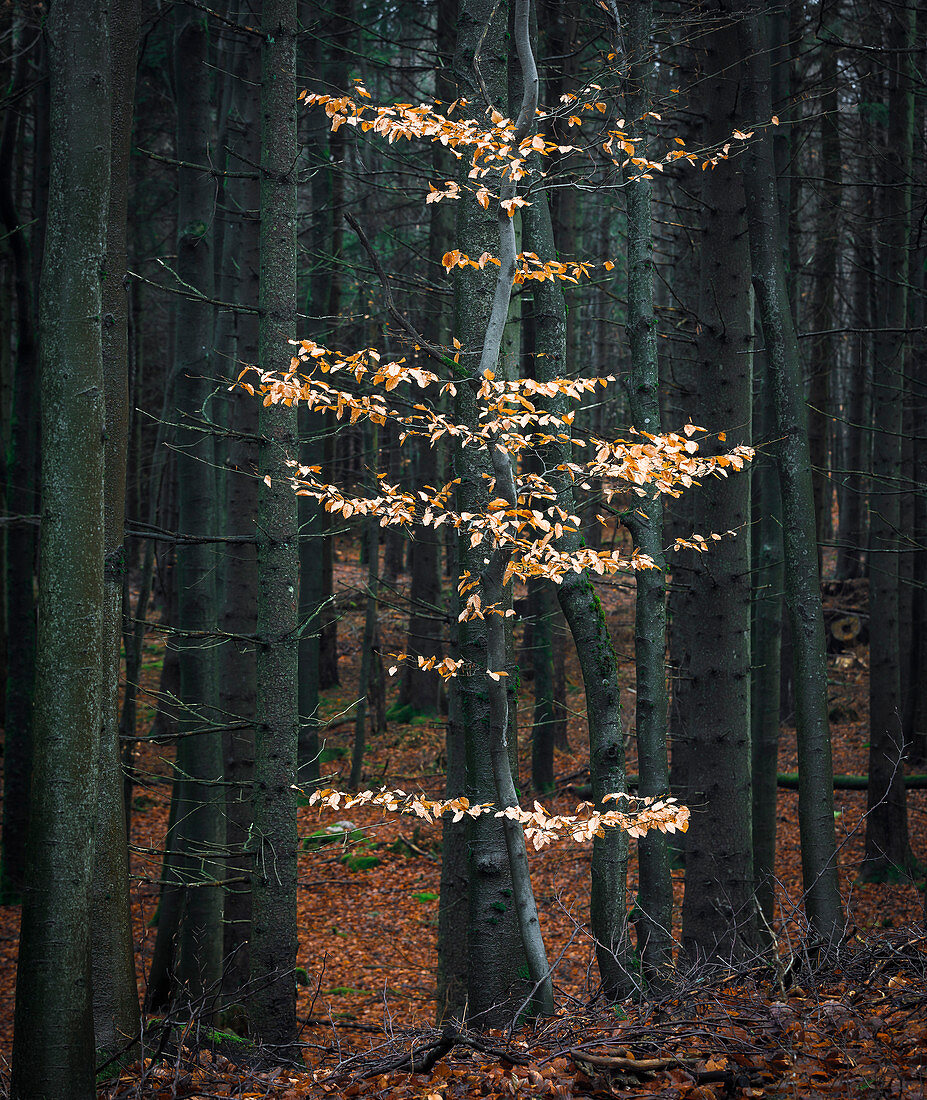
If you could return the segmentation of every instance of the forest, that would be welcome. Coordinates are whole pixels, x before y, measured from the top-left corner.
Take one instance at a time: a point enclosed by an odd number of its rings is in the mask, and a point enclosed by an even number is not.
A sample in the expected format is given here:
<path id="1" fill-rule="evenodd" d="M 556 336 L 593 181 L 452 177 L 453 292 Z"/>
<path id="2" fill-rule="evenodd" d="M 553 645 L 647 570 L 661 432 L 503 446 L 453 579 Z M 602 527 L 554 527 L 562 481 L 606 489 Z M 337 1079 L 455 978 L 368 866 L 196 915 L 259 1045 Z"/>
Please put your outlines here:
<path id="1" fill-rule="evenodd" d="M 927 1085 L 927 518 L 927 5 L 921 0 L 335 0 L 6 0 L 0 6 L 0 713 L 3 771 L 0 834 L 0 1094 L 19 1100 L 244 1097 L 921 1097 Z"/>

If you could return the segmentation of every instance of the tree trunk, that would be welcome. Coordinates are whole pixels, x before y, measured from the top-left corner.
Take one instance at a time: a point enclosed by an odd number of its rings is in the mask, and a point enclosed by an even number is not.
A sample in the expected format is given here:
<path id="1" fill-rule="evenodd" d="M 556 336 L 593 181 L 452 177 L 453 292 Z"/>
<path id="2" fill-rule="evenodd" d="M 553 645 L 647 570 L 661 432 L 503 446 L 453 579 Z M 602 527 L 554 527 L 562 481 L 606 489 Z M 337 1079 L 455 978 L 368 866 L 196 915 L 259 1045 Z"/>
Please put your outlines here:
<path id="1" fill-rule="evenodd" d="M 822 543 L 830 538 L 832 525 L 833 482 L 831 478 L 830 447 L 831 378 L 837 351 L 834 326 L 841 203 L 841 154 L 838 124 L 838 104 L 836 47 L 823 40 L 820 46 L 820 75 L 821 91 L 819 99 L 821 134 L 819 163 L 821 182 L 818 186 L 811 301 L 807 323 L 813 332 L 809 360 L 809 445 L 812 465 L 819 561 L 819 568 L 822 560 Z"/>
<path id="2" fill-rule="evenodd" d="M 698 625 L 699 637 L 689 656 L 686 724 L 690 738 L 688 796 L 692 813 L 686 845 L 686 888 L 683 909 L 683 947 L 692 959 L 727 960 L 755 949 L 755 924 L 752 837 L 750 715 L 750 478 L 736 475 L 731 478 L 709 477 L 694 491 L 696 533 L 733 531 L 703 554 L 695 554 L 688 611 Z M 736 166 L 724 159 L 701 175 L 702 223 L 696 351 L 698 388 L 690 415 L 719 438 L 701 444 L 707 453 L 729 449 L 722 436 L 727 432 L 738 442 L 751 442 L 753 322 L 748 278 L 749 258 L 743 213 L 744 201 Z M 737 50 L 736 30 L 728 23 L 702 37 L 697 55 L 702 63 L 702 141 L 709 145 L 726 140 L 737 125 L 738 72 L 728 67 Z"/>
<path id="3" fill-rule="evenodd" d="M 251 787 L 253 781 L 256 692 L 256 655 L 253 641 L 257 627 L 257 565 L 255 544 L 235 543 L 223 549 L 220 621 L 226 638 L 221 651 L 220 705 L 223 722 L 233 727 L 223 733 L 227 859 L 226 878 L 248 878 L 254 865 L 246 846 L 253 827 Z M 237 389 L 226 395 L 229 437 L 226 443 L 225 476 L 225 530 L 232 536 L 255 536 L 256 530 L 258 483 L 254 475 L 258 462 L 258 404 L 248 395 Z M 226 220 L 221 268 L 221 300 L 249 305 L 259 301 L 259 180 L 231 177 L 225 183 Z M 254 90 L 260 79 L 258 45 L 251 38 L 237 43 L 232 69 L 226 75 L 228 169 L 232 172 L 250 173 L 260 161 L 259 102 Z M 251 882 L 239 882 L 226 887 L 224 913 L 224 989 L 227 1000 L 239 1000 L 250 973 L 249 944 L 251 909 Z M 216 345 L 226 377 L 233 383 L 246 365 L 258 363 L 258 319 L 253 313 L 233 312 L 224 328 L 227 346 Z"/>
<path id="4" fill-rule="evenodd" d="M 104 384 L 101 329 L 102 291 L 110 167 L 110 113 L 107 11 L 103 3 L 58 0 L 48 18 L 51 84 L 51 173 L 47 231 L 40 292 L 40 386 L 43 397 L 42 438 L 43 513 L 39 583 L 39 627 L 36 670 L 34 778 L 17 979 L 11 1096 L 21 1100 L 50 1096 L 88 1100 L 95 1095 L 90 939 L 93 841 L 102 704 L 100 676 L 87 673 L 108 666 L 104 621 Z"/>
<path id="5" fill-rule="evenodd" d="M 774 165 L 769 139 L 757 136 L 744 156 L 744 175 L 754 287 L 759 308 L 773 390 L 777 438 L 782 440 L 777 453 L 782 501 L 785 591 L 793 645 L 798 758 L 802 782 L 799 792 L 799 820 L 806 910 L 814 932 L 829 944 L 844 928 L 837 879 L 824 627 L 815 541 L 813 493 L 799 358 L 778 232 L 778 203 Z M 740 33 L 745 109 L 750 117 L 764 120 L 771 116 L 769 59 L 760 17 L 764 9 L 758 0 L 751 0 Z"/>
<path id="6" fill-rule="evenodd" d="M 250 1027 L 273 1060 L 298 1054 L 294 968 L 297 949 L 296 877 L 297 863 L 296 783 L 299 733 L 297 643 L 298 613 L 298 526 L 296 497 L 289 483 L 288 461 L 296 458 L 297 432 L 296 409 L 281 405 L 261 406 L 259 425 L 258 621 L 256 749 L 254 771 L 254 865 L 252 909 Z M 287 369 L 296 318 L 296 0 L 265 0 L 262 10 L 261 125 L 260 364 L 262 371 Z"/>
<path id="7" fill-rule="evenodd" d="M 469 817 L 455 823 L 447 814 L 442 817 L 442 844 L 437 946 L 437 964 L 436 1021 L 462 1018 L 467 1008 L 468 980 L 468 921 L 469 899 L 468 848 Z M 467 787 L 466 732 L 463 724 L 461 701 L 462 678 L 458 677 L 450 681 L 446 735 L 446 775 L 445 798 L 450 799 L 466 795 Z M 458 618 L 460 601 L 455 585 L 450 594 L 451 620 L 451 655 L 457 660 L 461 655 Z M 452 576 L 459 576 L 459 566 L 456 560 L 452 563 Z M 457 557 L 457 539 L 451 556 Z"/>
<path id="8" fill-rule="evenodd" d="M 130 0 L 110 13 L 111 142 L 112 148 L 103 299 L 103 366 L 105 391 L 104 608 L 104 643 L 106 652 L 102 688 L 102 715 L 92 900 L 92 947 L 95 1044 L 104 1059 L 123 1049 L 140 1031 L 140 1015 L 133 946 L 125 808 L 123 803 L 122 758 L 119 736 L 119 682 L 123 616 L 122 601 L 125 571 L 124 531 L 129 411 L 128 289 L 126 245 L 129 161 L 140 15 L 140 0 Z"/>
<path id="9" fill-rule="evenodd" d="M 2 839 L 0 843 L 0 905 L 19 901 L 23 893 L 32 766 L 36 645 L 36 612 L 34 590 L 38 528 L 34 519 L 26 519 L 7 528 L 3 579 L 6 605 L 5 627 L 9 646 L 5 693 Z M 16 322 L 13 367 L 9 453 L 4 503 L 6 516 L 38 517 L 39 498 L 36 474 L 40 407 L 33 285 L 34 270 L 41 262 L 41 252 L 30 253 L 25 227 L 18 211 L 14 191 L 15 148 L 18 134 L 18 113 L 10 106 L 4 111 L 0 150 L 0 215 L 11 255 Z M 9 88 L 10 100 L 26 88 L 28 55 L 21 40 L 22 26 L 18 12 L 14 19 L 13 42 L 17 51 Z"/>
<path id="10" fill-rule="evenodd" d="M 216 627 L 215 552 L 213 544 L 183 543 L 176 548 L 177 623 L 182 708 L 178 722 L 177 779 L 178 784 L 177 837 L 180 874 L 192 887 L 183 891 L 175 973 L 178 999 L 195 1005 L 207 990 L 217 990 L 221 974 L 223 891 L 204 884 L 225 877 L 221 849 L 225 841 L 221 734 L 213 729 L 218 698 L 216 654 L 209 637 Z M 187 536 L 213 536 L 216 532 L 216 492 L 213 435 L 195 430 L 212 392 L 212 314 L 206 305 L 181 297 L 176 304 L 175 399 L 181 426 L 176 459 L 179 530 Z M 202 163 L 211 142 L 209 87 L 204 75 L 209 57 L 207 17 L 184 4 L 176 9 L 174 37 L 175 94 L 178 106 L 177 158 L 188 164 Z M 178 274 L 180 279 L 211 298 L 214 278 L 212 232 L 214 188 L 207 176 L 193 168 L 178 169 Z"/>
<path id="11" fill-rule="evenodd" d="M 377 720 L 370 689 L 374 674 L 374 663 L 376 659 L 379 576 L 379 517 L 371 514 L 366 521 L 368 569 L 364 631 L 361 650 L 361 663 L 358 690 L 354 739 L 349 784 L 350 789 L 357 790 L 361 787 L 368 717 L 368 710 L 373 711 L 373 723 Z M 373 463 L 374 477 L 369 491 L 374 494 L 377 490 L 376 471 L 376 462 L 378 454 L 378 432 L 376 424 L 370 426 L 370 453 L 374 456 Z"/>
<path id="12" fill-rule="evenodd" d="M 666 600 L 662 497 L 652 488 L 632 512 L 628 521 L 637 549 L 654 560 L 655 568 L 636 573 L 635 660 L 637 697 L 636 727 L 641 795 L 662 798 L 669 794 L 667 747 L 666 636 Z M 656 320 L 654 304 L 653 232 L 651 206 L 652 186 L 650 180 L 633 178 L 638 172 L 626 170 L 625 193 L 628 229 L 628 337 L 631 356 L 629 395 L 631 422 L 638 430 L 652 434 L 661 433 Z M 636 945 L 646 972 L 656 981 L 672 962 L 672 887 L 666 838 L 656 829 L 638 840 L 639 888 L 635 909 Z M 646 150 L 647 128 L 644 115 L 651 109 L 652 56 L 650 44 L 653 16 L 652 0 L 631 6 L 626 38 L 630 61 L 624 113 L 632 120 L 629 139 Z"/>
<path id="13" fill-rule="evenodd" d="M 624 749 L 617 670 L 618 666 L 601 603 L 586 573 L 566 573 L 556 592 L 575 644 L 584 681 L 586 709 L 589 728 L 590 762 L 593 801 L 602 809 L 604 795 L 625 790 Z M 607 997 L 617 998 L 635 986 L 628 956 L 626 897 L 628 838 L 620 829 L 610 829 L 593 841 L 590 919 L 599 971 Z M 541 381 L 565 377 L 566 341 L 566 308 L 558 280 L 538 282 L 534 301 L 537 378 Z M 555 254 L 549 209 L 541 194 L 523 213 L 526 248 L 544 258 Z M 571 481 L 552 472 L 570 458 L 570 444 L 553 445 L 546 466 L 549 480 L 557 489 L 559 506 L 569 513 L 575 512 Z M 579 549 L 581 535 L 565 533 L 557 548 L 568 554 Z"/>
<path id="14" fill-rule="evenodd" d="M 513 888 L 502 823 L 487 814 L 471 821 L 469 832 L 468 1015 L 482 1027 L 509 1022 L 526 994 L 523 975 L 525 963 L 513 901 Z M 481 44 L 480 73 L 494 105 L 507 106 L 508 26 L 507 5 L 502 4 L 498 12 L 490 0 L 460 0 L 458 7 L 458 39 L 454 65 L 459 94 L 478 102 L 481 96 L 471 62 Z M 467 795 L 471 802 L 496 800 L 490 757 L 492 730 L 486 673 L 458 678 L 457 688 L 460 718 L 466 741 Z M 472 270 L 458 270 L 455 280 L 455 332 L 462 345 L 461 364 L 463 374 L 474 375 L 492 311 L 493 281 Z M 458 204 L 456 246 L 471 255 L 499 252 L 496 211 L 484 211 L 474 203 Z M 486 452 L 470 447 L 456 451 L 455 474 L 462 479 L 457 492 L 457 509 L 479 513 L 487 501 L 485 475 L 491 473 Z M 486 622 L 476 619 L 459 624 L 460 654 L 474 668 L 486 669 Z M 464 536 L 459 539 L 457 584 L 466 570 L 474 577 L 482 573 L 484 552 Z M 478 422 L 479 407 L 469 386 L 459 386 L 455 403 L 455 421 L 465 424 Z"/>
<path id="15" fill-rule="evenodd" d="M 874 881 L 894 869 L 911 869 L 914 861 L 909 842 L 903 763 L 905 751 L 900 677 L 899 612 L 900 489 L 905 358 L 911 221 L 911 173 L 914 137 L 913 64 L 915 8 L 889 12 L 887 42 L 894 58 L 889 71 L 888 139 L 883 158 L 884 172 L 878 260 L 886 292 L 880 306 L 885 329 L 876 335 L 873 386 L 873 436 L 869 554 L 870 596 L 870 739 L 864 878 Z"/>
<path id="16" fill-rule="evenodd" d="M 762 914 L 770 926 L 774 917 L 775 851 L 777 815 L 777 794 L 776 781 L 780 724 L 780 681 L 783 573 L 781 524 L 782 513 L 777 471 L 774 460 L 768 453 L 775 435 L 772 411 L 772 384 L 767 356 L 764 351 L 755 357 L 755 395 L 753 418 L 754 439 L 757 450 L 752 477 L 752 529 L 753 581 L 751 639 L 751 703 L 753 859 L 757 898 Z"/>

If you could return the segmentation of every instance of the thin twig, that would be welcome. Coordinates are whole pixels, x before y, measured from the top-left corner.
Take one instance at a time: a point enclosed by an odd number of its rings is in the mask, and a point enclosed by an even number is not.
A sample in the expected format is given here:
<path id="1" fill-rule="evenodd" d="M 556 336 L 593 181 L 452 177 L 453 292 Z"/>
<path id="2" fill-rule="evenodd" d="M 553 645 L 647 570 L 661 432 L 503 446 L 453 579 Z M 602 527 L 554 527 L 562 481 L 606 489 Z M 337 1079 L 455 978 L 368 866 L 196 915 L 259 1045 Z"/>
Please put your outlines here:
<path id="1" fill-rule="evenodd" d="M 384 291 L 388 312 L 413 340 L 434 359 L 446 368 L 451 361 L 444 351 L 431 343 L 417 331 L 395 304 L 387 276 L 377 256 L 364 231 L 351 213 L 345 212 L 344 217 L 354 231 L 368 255 Z"/>

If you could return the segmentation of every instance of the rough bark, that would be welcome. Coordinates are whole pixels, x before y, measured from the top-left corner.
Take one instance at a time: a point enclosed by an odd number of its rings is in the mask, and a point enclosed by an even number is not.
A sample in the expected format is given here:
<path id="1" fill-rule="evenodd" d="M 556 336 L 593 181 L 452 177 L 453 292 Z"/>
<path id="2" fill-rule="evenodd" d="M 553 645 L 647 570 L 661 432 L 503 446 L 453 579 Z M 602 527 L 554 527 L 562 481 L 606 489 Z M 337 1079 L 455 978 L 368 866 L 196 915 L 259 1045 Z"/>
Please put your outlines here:
<path id="1" fill-rule="evenodd" d="M 372 724 L 376 727 L 376 711 L 370 685 L 374 682 L 374 663 L 377 659 L 377 633 L 379 578 L 379 517 L 372 515 L 366 519 L 367 555 L 367 585 L 364 630 L 361 651 L 361 663 L 349 786 L 353 791 L 361 788 L 368 716 L 370 711 Z M 374 456 L 373 471 L 376 474 L 376 457 L 378 453 L 378 430 L 375 424 L 370 427 L 370 453 Z M 377 483 L 374 477 L 369 491 L 375 492 Z"/>
<path id="2" fill-rule="evenodd" d="M 775 846 L 777 815 L 776 780 L 780 723 L 780 683 L 783 574 L 780 495 L 775 462 L 768 452 L 775 433 L 772 412 L 772 387 L 766 354 L 756 354 L 753 426 L 757 455 L 752 473 L 752 543 L 751 714 L 753 857 L 757 899 L 766 921 L 771 924 L 774 913 Z"/>
<path id="3" fill-rule="evenodd" d="M 589 734 L 592 798 L 602 808 L 604 795 L 625 790 L 624 748 L 617 664 L 603 609 L 587 574 L 567 573 L 556 591 L 575 645 L 583 677 Z M 619 997 L 635 986 L 628 956 L 626 897 L 628 837 L 616 828 L 593 840 L 590 922 L 595 943 L 598 969 L 607 997 Z M 565 377 L 566 357 L 566 308 L 558 280 L 537 283 L 534 304 L 537 378 L 541 380 Z M 526 248 L 542 257 L 553 255 L 553 234 L 549 208 L 541 195 L 524 214 Z M 567 479 L 548 476 L 557 489 L 559 506 L 569 513 L 574 513 L 572 483 Z M 569 445 L 555 447 L 545 463 L 550 471 L 571 458 Z M 580 548 L 580 533 L 565 534 L 558 548 L 568 553 Z"/>
<path id="4" fill-rule="evenodd" d="M 297 432 L 296 409 L 262 405 L 259 422 L 258 621 L 256 742 L 253 796 L 254 805 L 251 958 L 252 993 L 249 999 L 249 1027 L 273 1060 L 297 1054 L 295 971 L 297 945 L 296 884 L 296 781 L 299 732 L 297 644 L 298 610 L 298 526 L 296 497 L 289 484 L 286 462 L 296 457 Z M 260 369 L 287 369 L 296 318 L 296 0 L 265 0 L 262 10 L 261 109 Z"/>
<path id="5" fill-rule="evenodd" d="M 828 718 L 825 638 L 815 539 L 813 494 L 799 358 L 778 231 L 778 201 L 772 151 L 767 137 L 756 137 L 744 157 L 744 176 L 754 285 L 772 381 L 777 437 L 782 441 L 776 453 L 782 498 L 786 604 L 792 633 L 797 737 L 800 775 L 799 818 L 806 911 L 815 933 L 829 944 L 840 932 L 843 921 L 837 882 L 833 809 L 832 764 Z M 745 109 L 749 118 L 764 119 L 771 116 L 769 59 L 759 0 L 750 0 L 740 33 Z"/>
<path id="6" fill-rule="evenodd" d="M 468 818 L 455 823 L 446 814 L 442 820 L 442 850 L 438 923 L 436 1016 L 439 1023 L 449 1018 L 462 1018 L 467 1006 L 469 881 L 468 864 Z M 466 733 L 463 727 L 460 690 L 461 678 L 454 678 L 450 685 L 446 734 L 446 775 L 445 798 L 456 798 L 467 793 Z M 451 654 L 456 660 L 461 656 L 458 625 L 459 597 L 455 586 L 450 593 L 451 621 Z M 460 574 L 456 560 L 452 564 L 452 577 Z M 453 558 L 457 553 L 456 539 L 451 548 Z"/>
<path id="7" fill-rule="evenodd" d="M 177 817 L 178 875 L 192 887 L 183 891 L 174 972 L 176 1000 L 195 1004 L 207 990 L 217 989 L 221 974 L 223 896 L 220 889 L 201 884 L 225 877 L 221 849 L 224 843 L 221 734 L 213 729 L 218 694 L 216 652 L 207 635 L 216 629 L 215 548 L 208 544 L 189 543 L 176 548 L 178 652 L 182 709 L 179 716 L 175 782 L 179 783 Z M 216 527 L 216 492 L 213 435 L 195 430 L 206 418 L 205 406 L 212 392 L 212 315 L 207 306 L 184 298 L 177 298 L 174 373 L 175 401 L 180 423 L 176 467 L 179 530 L 188 535 L 214 536 Z M 177 158 L 188 164 L 201 163 L 211 139 L 209 91 L 204 75 L 209 52 L 206 15 L 188 6 L 176 8 L 173 51 L 177 113 Z M 214 276 L 212 225 L 214 189 L 204 174 L 191 168 L 178 169 L 178 277 L 212 297 Z"/>
<path id="8" fill-rule="evenodd" d="M 870 742 L 864 877 L 876 880 L 892 869 L 912 867 L 902 762 L 905 752 L 900 675 L 899 616 L 899 549 L 903 402 L 911 222 L 911 173 L 914 136 L 913 59 L 915 8 L 889 12 L 887 39 L 894 60 L 889 70 L 888 137 L 883 159 L 881 239 L 876 253 L 886 291 L 880 304 L 885 328 L 876 336 L 872 396 L 873 441 L 869 549 L 870 595 Z"/>
<path id="9" fill-rule="evenodd" d="M 683 947 L 692 959 L 728 960 L 755 947 L 755 916 L 753 894 L 750 717 L 750 477 L 736 474 L 729 478 L 707 477 L 694 492 L 695 530 L 702 534 L 732 531 L 703 554 L 695 554 L 688 611 L 698 625 L 699 638 L 689 655 L 687 713 L 690 748 L 688 795 L 692 816 L 686 842 L 686 889 L 683 907 Z M 730 161 L 723 160 L 702 174 L 702 230 L 699 252 L 698 328 L 696 346 L 698 388 L 689 414 L 712 433 L 727 433 L 733 442 L 751 442 L 753 324 L 748 276 L 749 256 L 739 172 Z M 738 73 L 728 65 L 737 50 L 736 30 L 724 21 L 699 41 L 697 53 L 704 74 L 701 82 L 702 138 L 708 144 L 725 141 L 737 124 Z M 725 450 L 726 441 L 710 439 L 701 445 L 704 451 Z"/>
<path id="10" fill-rule="evenodd" d="M 821 181 L 817 188 L 817 204 L 812 272 L 812 292 L 808 320 L 811 330 L 820 334 L 812 338 L 809 359 L 809 446 L 812 465 L 819 561 L 822 545 L 831 535 L 833 490 L 830 455 L 831 443 L 830 412 L 833 368 L 836 360 L 837 347 L 834 333 L 835 302 L 841 211 L 841 154 L 838 124 L 838 103 L 836 47 L 827 42 L 826 37 L 820 46 L 821 67 L 820 72 L 821 91 L 819 102 L 821 135 L 819 163 Z"/>
<path id="11" fill-rule="evenodd" d="M 123 804 L 122 756 L 119 738 L 119 682 L 123 616 L 122 601 L 125 571 L 124 529 L 129 413 L 128 280 L 126 250 L 129 160 L 140 14 L 140 0 L 131 0 L 110 13 L 111 145 L 111 173 L 103 287 L 103 325 L 102 348 L 105 392 L 104 607 L 105 659 L 102 688 L 103 695 L 92 899 L 92 961 L 95 1045 L 104 1058 L 124 1049 L 139 1034 L 140 1016 L 133 947 L 125 808 Z"/>
<path id="12" fill-rule="evenodd" d="M 90 941 L 93 840 L 102 702 L 100 677 L 86 672 L 107 665 L 104 628 L 104 391 L 101 324 L 101 299 L 110 170 L 110 115 L 107 13 L 104 3 L 59 0 L 48 18 L 51 84 L 51 169 L 47 232 L 40 290 L 40 363 L 43 503 L 39 582 L 39 626 L 36 676 L 34 777 L 17 978 L 11 1096 L 21 1100 L 50 1096 L 90 1098 L 95 1095 Z"/>
<path id="13" fill-rule="evenodd" d="M 227 858 L 226 878 L 238 878 L 249 875 L 253 863 L 246 847 L 253 823 L 252 790 L 256 693 L 256 652 L 252 640 L 257 630 L 257 577 L 256 544 L 236 543 L 223 549 L 220 621 L 225 638 L 220 657 L 221 674 L 219 700 L 223 723 L 234 727 L 223 734 Z M 220 274 L 222 301 L 252 304 L 259 300 L 259 183 L 256 179 L 230 177 L 225 184 L 226 219 Z M 256 528 L 258 483 L 254 475 L 258 459 L 258 403 L 238 389 L 226 396 L 229 437 L 226 442 L 225 475 L 225 530 L 232 536 L 254 536 Z M 258 44 L 248 38 L 238 44 L 228 75 L 226 138 L 229 171 L 248 174 L 260 160 L 259 98 L 254 92 L 260 78 Z M 250 882 L 240 882 L 227 886 L 224 910 L 224 989 L 227 1000 L 236 999 L 249 976 Z M 220 367 L 229 381 L 234 381 L 246 365 L 258 362 L 258 319 L 253 313 L 232 313 L 223 327 L 224 345 L 216 338 Z"/>
<path id="14" fill-rule="evenodd" d="M 666 596 L 662 498 L 654 490 L 638 502 L 628 521 L 637 548 L 654 561 L 655 568 L 636 573 L 635 637 L 636 725 L 641 795 L 661 798 L 670 794 L 667 749 L 666 634 Z M 627 331 L 631 354 L 629 398 L 631 422 L 640 431 L 658 435 L 661 429 L 653 264 L 652 183 L 645 179 L 633 179 L 633 171 L 626 176 L 625 194 L 628 229 L 628 312 Z M 655 830 L 638 840 L 639 888 L 635 909 L 636 944 L 646 973 L 655 979 L 672 963 L 672 886 L 666 837 Z M 653 16 L 652 0 L 646 0 L 630 8 L 626 42 L 630 60 L 624 113 L 631 120 L 630 141 L 646 147 L 647 133 L 643 118 L 649 109 L 653 62 L 650 45 Z"/>
<path id="15" fill-rule="evenodd" d="M 3 579 L 6 607 L 6 637 L 16 641 L 8 647 L 5 694 L 3 779 L 4 783 L 2 837 L 0 841 L 0 905 L 20 900 L 24 883 L 30 780 L 32 765 L 32 737 L 36 650 L 36 613 L 34 589 L 38 528 L 29 521 L 13 524 L 7 529 Z M 14 191 L 15 147 L 17 142 L 19 113 L 10 107 L 4 113 L 0 147 L 0 216 L 11 256 L 16 319 L 8 457 L 4 501 L 7 516 L 36 516 L 40 510 L 36 480 L 39 410 L 38 364 L 33 276 L 42 256 L 26 233 Z M 23 92 L 28 78 L 28 55 L 21 40 L 21 13 L 15 14 L 12 41 L 18 47 L 8 90 L 11 98 Z"/>

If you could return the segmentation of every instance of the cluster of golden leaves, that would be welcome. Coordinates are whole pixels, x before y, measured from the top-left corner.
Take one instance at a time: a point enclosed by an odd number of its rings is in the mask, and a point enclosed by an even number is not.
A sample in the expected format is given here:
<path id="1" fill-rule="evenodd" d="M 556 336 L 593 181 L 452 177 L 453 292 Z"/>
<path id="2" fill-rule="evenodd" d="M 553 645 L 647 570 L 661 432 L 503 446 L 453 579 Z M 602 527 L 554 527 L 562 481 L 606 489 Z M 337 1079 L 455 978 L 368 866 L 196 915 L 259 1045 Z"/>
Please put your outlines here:
<path id="1" fill-rule="evenodd" d="M 464 659 L 456 660 L 450 657 L 440 658 L 433 656 L 426 657 L 420 655 L 414 656 L 404 653 L 388 653 L 387 657 L 397 662 L 389 668 L 388 672 L 391 677 L 397 673 L 399 663 L 407 661 L 415 663 L 418 668 L 427 671 L 432 670 L 436 672 L 445 680 L 455 677 L 466 664 Z"/>
<path id="2" fill-rule="evenodd" d="M 464 796 L 446 800 L 433 800 L 421 795 L 408 794 L 400 789 L 367 790 L 352 794 L 327 788 L 312 792 L 308 799 L 309 804 L 337 811 L 368 804 L 378 806 L 389 812 L 411 814 L 432 824 L 449 812 L 454 822 L 487 814 L 516 821 L 524 828 L 526 837 L 537 851 L 566 836 L 579 843 L 603 836 L 605 828 L 620 828 L 633 837 L 642 837 L 653 828 L 664 833 L 686 832 L 689 821 L 689 810 L 671 797 L 659 799 L 634 797 L 622 792 L 607 794 L 603 800 L 622 804 L 622 809 L 598 810 L 592 802 L 580 802 L 572 815 L 552 815 L 536 800 L 530 810 L 515 806 L 499 809 L 492 803 L 472 803 Z"/>
<path id="3" fill-rule="evenodd" d="M 563 262 L 555 260 L 543 262 L 533 251 L 516 255 L 516 268 L 513 278 L 513 285 L 522 285 L 527 281 L 541 281 L 559 279 L 566 282 L 578 283 L 581 278 L 588 277 L 598 265 L 584 261 Z M 489 264 L 500 266 L 500 260 L 487 252 L 483 252 L 478 259 L 474 260 L 457 248 L 444 254 L 442 264 L 448 272 L 456 268 L 472 267 L 482 270 Z M 601 265 L 607 273 L 615 269 L 614 261 L 607 260 Z"/>
<path id="4" fill-rule="evenodd" d="M 673 138 L 674 147 L 656 161 L 639 153 L 640 139 L 631 134 L 625 118 L 616 119 L 615 125 L 582 146 L 553 140 L 538 132 L 527 135 L 515 146 L 516 123 L 491 107 L 486 109 L 491 125 L 482 125 L 474 119 L 452 117 L 458 109 L 467 107 L 467 100 L 462 98 L 451 103 L 443 114 L 438 108 L 442 103 L 376 105 L 366 102 L 371 95 L 358 79 L 352 95 L 336 96 L 303 92 L 299 96 L 308 106 L 322 107 L 330 120 L 333 133 L 345 124 L 386 137 L 387 141 L 422 139 L 442 144 L 460 160 L 468 150 L 471 164 L 469 178 L 479 182 L 490 173 L 517 181 L 543 170 L 530 168 L 527 158 L 581 153 L 592 158 L 602 153 L 621 171 L 630 166 L 637 172 L 631 179 L 652 179 L 655 171 L 663 172 L 666 165 L 682 160 L 705 170 L 728 158 L 734 143 L 748 140 L 754 133 L 733 130 L 731 140 L 712 150 L 697 153 L 687 149 L 683 137 Z M 537 111 L 537 127 L 561 123 L 565 115 L 567 128 L 581 127 L 588 118 L 600 124 L 611 106 L 594 94 L 602 91 L 601 86 L 591 83 L 584 94 L 566 93 L 560 97 L 560 108 L 555 112 Z M 492 200 L 498 201 L 511 218 L 518 207 L 531 204 L 528 199 L 517 195 L 503 200 L 482 182 L 472 188 L 448 179 L 441 188 L 430 183 L 426 203 L 458 199 L 468 190 L 485 209 Z M 649 119 L 663 121 L 659 113 L 649 110 L 637 123 L 645 123 Z M 557 271 L 543 277 L 562 277 Z M 775 115 L 771 124 L 780 124 Z M 524 277 L 541 278 L 536 273 Z"/>
<path id="5" fill-rule="evenodd" d="M 457 392 L 455 384 L 402 359 L 385 362 L 372 347 L 347 355 L 335 353 L 312 340 L 294 342 L 296 351 L 285 374 L 259 371 L 257 385 L 243 379 L 256 368 L 243 370 L 237 383 L 267 404 L 300 405 L 351 420 L 368 419 L 381 425 L 389 421 L 400 427 L 400 440 L 417 435 L 435 445 L 445 434 L 464 446 L 503 447 L 515 460 L 516 501 L 513 505 L 496 492 L 495 479 L 486 473 L 487 505 L 478 513 L 454 508 L 452 501 L 457 480 L 408 492 L 379 475 L 376 493 L 351 493 L 322 480 L 322 468 L 290 462 L 294 492 L 318 500 L 327 511 L 345 518 L 376 515 L 381 526 L 452 526 L 470 540 L 471 547 L 504 548 L 511 553 L 504 580 L 542 576 L 559 583 L 566 573 L 589 570 L 599 575 L 653 567 L 652 559 L 635 551 L 629 557 L 620 550 L 560 549 L 560 540 L 580 528 L 580 518 L 559 505 L 557 487 L 540 474 L 516 469 L 519 456 L 557 442 L 593 451 L 586 463 L 564 461 L 556 467 L 558 475 L 588 491 L 594 487 L 606 502 L 631 491 L 643 497 L 652 491 L 674 496 L 709 474 L 726 476 L 754 456 L 751 448 L 739 445 L 725 454 L 704 457 L 692 435 L 706 430 L 687 423 L 682 432 L 657 435 L 632 430 L 628 439 L 579 438 L 570 432 L 575 413 L 561 411 L 564 400 L 579 401 L 615 379 L 599 378 L 497 380 L 490 370 L 478 382 L 480 410 L 477 426 L 462 425 L 423 402 L 393 408 L 382 393 L 362 394 L 341 388 L 330 379 L 341 373 L 390 393 L 403 383 L 442 394 Z M 481 619 L 488 611 L 471 596 L 463 615 Z M 698 538 L 676 542 L 699 548 Z"/>

